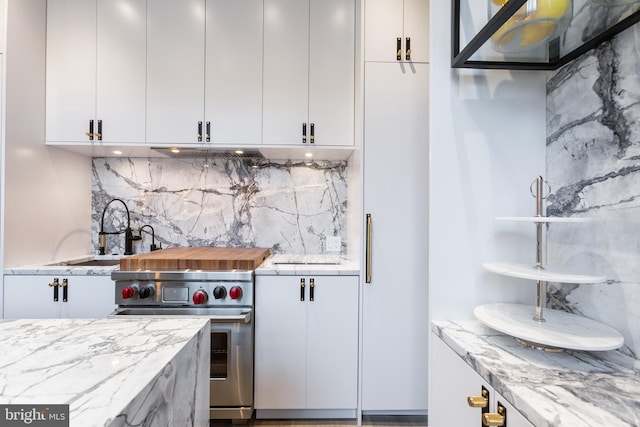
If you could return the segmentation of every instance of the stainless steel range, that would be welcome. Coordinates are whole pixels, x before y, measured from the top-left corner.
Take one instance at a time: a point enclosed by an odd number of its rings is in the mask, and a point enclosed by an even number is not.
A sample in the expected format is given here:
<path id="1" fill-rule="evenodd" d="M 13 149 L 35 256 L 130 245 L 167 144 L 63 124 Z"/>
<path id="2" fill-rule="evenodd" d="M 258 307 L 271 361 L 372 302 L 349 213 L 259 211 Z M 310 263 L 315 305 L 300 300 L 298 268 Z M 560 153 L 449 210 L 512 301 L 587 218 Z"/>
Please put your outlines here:
<path id="1" fill-rule="evenodd" d="M 210 395 L 210 419 L 250 419 L 253 411 L 253 359 L 254 327 L 253 316 L 254 274 L 252 270 L 216 271 L 187 271 L 114 271 L 111 276 L 116 282 L 116 316 L 205 316 L 211 318 Z"/>

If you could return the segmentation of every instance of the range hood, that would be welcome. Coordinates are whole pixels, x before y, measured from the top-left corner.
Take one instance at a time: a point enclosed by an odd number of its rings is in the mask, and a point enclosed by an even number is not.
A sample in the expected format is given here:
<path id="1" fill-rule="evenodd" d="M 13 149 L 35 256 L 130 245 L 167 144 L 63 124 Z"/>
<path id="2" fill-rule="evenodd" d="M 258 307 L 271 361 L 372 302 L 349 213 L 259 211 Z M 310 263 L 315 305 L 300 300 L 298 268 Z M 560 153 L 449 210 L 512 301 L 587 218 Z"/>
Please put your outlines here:
<path id="1" fill-rule="evenodd" d="M 554 70 L 564 65 L 617 34 L 640 20 L 640 0 L 452 0 L 452 68 L 514 69 L 529 70 Z"/>

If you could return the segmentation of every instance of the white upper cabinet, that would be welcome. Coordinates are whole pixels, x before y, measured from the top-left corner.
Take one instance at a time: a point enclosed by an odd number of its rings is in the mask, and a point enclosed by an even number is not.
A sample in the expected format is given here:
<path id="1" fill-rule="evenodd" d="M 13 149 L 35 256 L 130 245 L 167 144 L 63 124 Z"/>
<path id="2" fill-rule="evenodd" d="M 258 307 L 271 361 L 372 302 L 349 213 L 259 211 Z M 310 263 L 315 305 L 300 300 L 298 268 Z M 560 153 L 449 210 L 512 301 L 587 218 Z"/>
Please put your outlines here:
<path id="1" fill-rule="evenodd" d="M 205 59 L 205 0 L 147 0 L 147 126 L 147 143 L 159 143 L 178 144 L 185 143 L 196 143 L 204 141 L 204 87 Z"/>
<path id="2" fill-rule="evenodd" d="M 355 5 L 353 0 L 264 0 L 264 35 L 263 144 L 326 145 L 353 145 L 354 121 L 354 67 L 355 37 Z"/>
<path id="3" fill-rule="evenodd" d="M 206 25 L 205 142 L 210 142 L 234 145 L 243 144 L 260 144 L 262 136 L 262 68 L 263 0 L 208 0 L 206 4 Z"/>
<path id="4" fill-rule="evenodd" d="M 78 0 L 51 0 L 47 2 L 46 115 L 46 140 L 53 142 L 85 142 L 90 140 L 86 134 L 89 130 L 90 121 L 95 121 L 96 93 L 96 48 L 97 44 L 96 23 L 97 5 L 96 1 Z"/>
<path id="5" fill-rule="evenodd" d="M 48 142 L 122 142 L 139 143 L 144 142 L 145 101 L 144 84 L 145 80 L 146 0 L 48 0 L 47 5 L 47 63 L 46 86 L 46 138 Z"/>
<path id="6" fill-rule="evenodd" d="M 388 62 L 429 62 L 429 40 L 428 29 L 429 13 L 428 0 L 365 0 L 365 61 Z"/>
<path id="7" fill-rule="evenodd" d="M 96 103 L 96 120 L 102 121 L 101 136 L 103 142 L 143 143 L 145 139 L 145 109 L 146 53 L 146 0 L 98 0 L 97 36 Z"/>

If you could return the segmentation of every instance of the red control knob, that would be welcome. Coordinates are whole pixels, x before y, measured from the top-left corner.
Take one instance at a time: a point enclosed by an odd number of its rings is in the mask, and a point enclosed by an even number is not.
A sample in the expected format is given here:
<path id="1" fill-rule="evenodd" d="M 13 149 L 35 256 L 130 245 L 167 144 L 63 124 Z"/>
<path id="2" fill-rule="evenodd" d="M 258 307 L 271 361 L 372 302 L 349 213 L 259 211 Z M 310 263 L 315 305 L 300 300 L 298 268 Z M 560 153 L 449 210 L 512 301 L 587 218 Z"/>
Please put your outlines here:
<path id="1" fill-rule="evenodd" d="M 239 299 L 242 297 L 242 290 L 240 287 L 234 286 L 229 290 L 229 294 L 230 298 L 234 300 Z"/>
<path id="2" fill-rule="evenodd" d="M 197 305 L 205 303 L 207 301 L 208 297 L 205 291 L 201 290 L 199 290 L 194 293 L 192 298 L 195 305 L 196 304 Z"/>
<path id="3" fill-rule="evenodd" d="M 136 294 L 136 289 L 132 287 L 126 287 L 122 289 L 122 298 L 125 299 L 133 298 Z"/>

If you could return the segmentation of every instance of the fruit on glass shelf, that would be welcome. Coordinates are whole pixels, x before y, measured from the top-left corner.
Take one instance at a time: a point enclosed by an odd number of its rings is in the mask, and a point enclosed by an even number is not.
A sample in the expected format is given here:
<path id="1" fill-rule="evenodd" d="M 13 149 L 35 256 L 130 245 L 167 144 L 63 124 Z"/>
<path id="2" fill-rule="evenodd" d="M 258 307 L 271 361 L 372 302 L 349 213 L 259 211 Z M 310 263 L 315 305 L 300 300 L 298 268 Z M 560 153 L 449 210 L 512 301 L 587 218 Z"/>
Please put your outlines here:
<path id="1" fill-rule="evenodd" d="M 520 46 L 524 47 L 536 44 L 551 36 L 556 28 L 557 22 L 562 19 L 569 9 L 571 0 L 529 0 L 493 34 L 492 41 L 499 46 L 504 45 L 512 41 L 517 31 L 520 35 Z M 507 1 L 499 0 L 491 0 L 495 5 L 503 5 Z"/>

